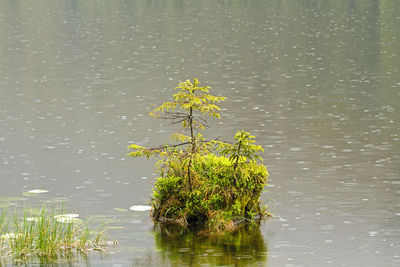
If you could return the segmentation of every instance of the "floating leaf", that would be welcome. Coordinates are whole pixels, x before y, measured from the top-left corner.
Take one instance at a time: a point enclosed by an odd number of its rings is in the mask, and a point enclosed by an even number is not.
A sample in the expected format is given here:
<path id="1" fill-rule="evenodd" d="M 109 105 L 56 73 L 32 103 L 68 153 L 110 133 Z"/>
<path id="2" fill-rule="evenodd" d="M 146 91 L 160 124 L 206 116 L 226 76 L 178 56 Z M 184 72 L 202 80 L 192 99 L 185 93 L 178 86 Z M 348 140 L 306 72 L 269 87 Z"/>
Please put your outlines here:
<path id="1" fill-rule="evenodd" d="M 114 208 L 114 210 L 122 212 L 127 212 L 128 210 L 129 209 L 118 208 Z"/>
<path id="2" fill-rule="evenodd" d="M 151 206 L 141 205 L 133 205 L 135 206 L 131 206 L 129 209 L 129 210 L 136 211 L 147 211 L 151 210 Z"/>
<path id="3" fill-rule="evenodd" d="M 59 222 L 64 223 L 80 223 L 83 221 L 77 218 L 78 216 L 79 218 L 79 214 L 63 214 L 61 215 L 57 215 L 53 217 Z"/>
<path id="4" fill-rule="evenodd" d="M 40 189 L 33 189 L 35 190 L 31 190 L 27 191 L 27 193 L 36 194 L 40 194 L 49 192 L 48 190 Z"/>
<path id="5" fill-rule="evenodd" d="M 28 217 L 27 219 L 26 217 L 26 221 L 37 222 L 38 222 L 40 218 L 38 217 Z"/>
<path id="6" fill-rule="evenodd" d="M 75 218 L 79 217 L 79 214 L 62 214 L 60 215 L 56 215 L 53 217 L 57 218 L 66 217 L 71 218 Z"/>
<path id="7" fill-rule="evenodd" d="M 39 194 L 47 193 L 49 192 L 48 190 L 40 189 L 34 189 L 23 193 L 22 195 L 29 197 L 29 196 L 33 196 Z"/>

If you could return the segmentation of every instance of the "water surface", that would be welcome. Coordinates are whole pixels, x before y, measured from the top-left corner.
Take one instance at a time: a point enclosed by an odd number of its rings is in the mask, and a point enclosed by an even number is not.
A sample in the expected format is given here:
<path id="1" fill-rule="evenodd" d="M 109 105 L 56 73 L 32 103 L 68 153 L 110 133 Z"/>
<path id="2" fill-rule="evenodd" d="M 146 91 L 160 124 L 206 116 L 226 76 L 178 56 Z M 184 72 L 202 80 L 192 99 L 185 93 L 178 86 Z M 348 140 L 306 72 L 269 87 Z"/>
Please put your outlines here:
<path id="1" fill-rule="evenodd" d="M 34 189 L 47 189 L 49 193 L 28 198 L 31 203 L 63 201 L 67 208 L 98 225 L 108 221 L 108 226 L 124 228 L 110 229 L 110 235 L 121 243 L 101 257 L 95 253 L 86 260 L 78 259 L 76 264 L 100 266 L 161 265 L 180 264 L 188 266 L 207 264 L 278 266 L 400 266 L 400 72 L 400 4 L 395 0 L 285 1 L 188 1 L 134 0 L 101 2 L 95 1 L 10 1 L 2 0 L 0 4 L 0 194 L 0 206 L 21 205 L 22 193 Z M 256 228 L 226 238 L 205 240 L 184 231 L 167 233 L 153 225 L 147 212 L 122 211 L 133 205 L 145 205 L 150 198 L 155 176 L 153 162 L 125 157 L 126 146 L 134 142 L 146 145 L 164 143 L 174 128 L 165 122 L 152 119 L 147 115 L 153 104 L 160 104 L 170 96 L 178 82 L 193 77 L 213 87 L 213 92 L 227 97 L 221 120 L 212 122 L 205 134 L 211 137 L 222 136 L 229 140 L 237 129 L 245 129 L 257 136 L 257 142 L 265 147 L 264 159 L 270 173 L 270 185 L 262 197 L 276 217 Z"/>

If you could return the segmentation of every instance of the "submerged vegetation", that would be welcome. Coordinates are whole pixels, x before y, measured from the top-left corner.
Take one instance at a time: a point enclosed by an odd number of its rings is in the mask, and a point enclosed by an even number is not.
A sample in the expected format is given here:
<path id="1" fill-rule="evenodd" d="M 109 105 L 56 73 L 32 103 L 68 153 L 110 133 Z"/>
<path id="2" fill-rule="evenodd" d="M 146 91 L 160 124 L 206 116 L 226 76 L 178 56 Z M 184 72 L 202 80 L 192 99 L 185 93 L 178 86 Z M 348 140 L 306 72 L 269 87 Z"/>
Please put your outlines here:
<path id="1" fill-rule="evenodd" d="M 4 209 L 0 216 L 0 257 L 9 257 L 15 260 L 22 260 L 32 257 L 38 257 L 50 262 L 54 259 L 74 253 L 84 254 L 91 250 L 101 250 L 105 249 L 104 234 L 101 232 L 93 234 L 83 222 L 83 221 L 77 218 L 79 214 L 64 214 L 60 209 L 51 209 L 44 207 L 38 210 L 24 209 L 22 215 L 15 210 L 13 215 L 8 215 Z"/>
<path id="2" fill-rule="evenodd" d="M 225 97 L 215 96 L 208 94 L 210 87 L 200 87 L 198 80 L 194 78 L 193 82 L 187 81 L 180 83 L 177 88 L 178 92 L 173 95 L 173 101 L 165 102 L 150 114 L 154 117 L 168 119 L 175 124 L 181 124 L 183 132 L 189 132 L 189 134 L 179 133 L 172 134 L 172 144 L 148 148 L 134 144 L 129 146 L 133 151 L 127 155 L 134 157 L 143 156 L 147 158 L 155 157 L 159 160 L 157 164 L 160 176 L 156 181 L 152 199 L 152 216 L 155 221 L 176 223 L 183 226 L 193 225 L 206 227 L 211 231 L 217 231 L 234 230 L 239 223 L 256 220 L 266 215 L 266 207 L 262 207 L 259 199 L 262 191 L 267 181 L 268 173 L 266 167 L 260 163 L 263 159 L 258 155 L 263 151 L 262 147 L 254 144 L 254 136 L 244 130 L 236 132 L 233 143 L 217 140 L 206 140 L 198 131 L 205 128 L 207 123 L 203 116 L 220 118 L 218 103 L 224 101 Z"/>

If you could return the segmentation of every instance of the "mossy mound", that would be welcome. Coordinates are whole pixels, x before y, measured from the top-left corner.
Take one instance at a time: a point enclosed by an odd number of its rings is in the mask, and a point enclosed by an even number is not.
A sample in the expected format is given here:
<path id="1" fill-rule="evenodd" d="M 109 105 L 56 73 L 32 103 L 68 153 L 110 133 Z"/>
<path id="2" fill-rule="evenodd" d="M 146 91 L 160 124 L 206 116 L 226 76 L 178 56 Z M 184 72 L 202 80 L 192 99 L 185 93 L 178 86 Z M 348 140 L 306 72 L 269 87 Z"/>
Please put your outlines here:
<path id="1" fill-rule="evenodd" d="M 235 170 L 232 166 L 231 160 L 224 156 L 218 156 L 210 153 L 206 155 L 196 155 L 192 157 L 191 180 L 192 180 L 190 189 L 187 181 L 188 172 L 187 163 L 187 157 L 177 156 L 169 160 L 166 169 L 161 170 L 161 177 L 156 180 L 152 201 L 152 217 L 156 221 L 176 223 L 185 226 L 202 226 L 207 228 L 211 231 L 219 231 L 234 230 L 240 222 L 251 221 L 264 217 L 266 213 L 266 208 L 261 206 L 260 197 L 262 191 L 267 182 L 268 174 L 266 167 L 254 161 L 248 162 L 243 156 L 239 161 L 239 167 Z"/>

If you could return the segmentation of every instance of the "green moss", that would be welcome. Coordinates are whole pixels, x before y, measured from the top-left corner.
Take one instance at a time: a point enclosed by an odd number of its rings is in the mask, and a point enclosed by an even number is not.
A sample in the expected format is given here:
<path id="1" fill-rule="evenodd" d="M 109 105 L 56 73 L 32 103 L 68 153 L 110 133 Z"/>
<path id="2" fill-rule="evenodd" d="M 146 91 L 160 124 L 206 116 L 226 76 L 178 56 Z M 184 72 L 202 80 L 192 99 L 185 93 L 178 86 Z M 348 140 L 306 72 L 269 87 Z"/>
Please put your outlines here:
<path id="1" fill-rule="evenodd" d="M 182 225 L 203 225 L 214 231 L 227 230 L 236 226 L 238 222 L 255 220 L 265 215 L 265 209 L 261 207 L 260 200 L 260 196 L 263 189 L 266 184 L 268 175 L 267 169 L 262 165 L 255 162 L 250 162 L 241 165 L 234 171 L 228 158 L 224 156 L 217 156 L 213 154 L 198 155 L 193 158 L 192 179 L 192 190 L 189 189 L 184 179 L 187 167 L 184 162 L 184 158 L 178 157 L 169 163 L 169 168 L 163 172 L 163 176 L 156 180 L 152 201 L 153 210 L 152 215 L 156 221 L 165 221 L 178 223 Z M 177 174 L 184 174 L 178 177 Z"/>

